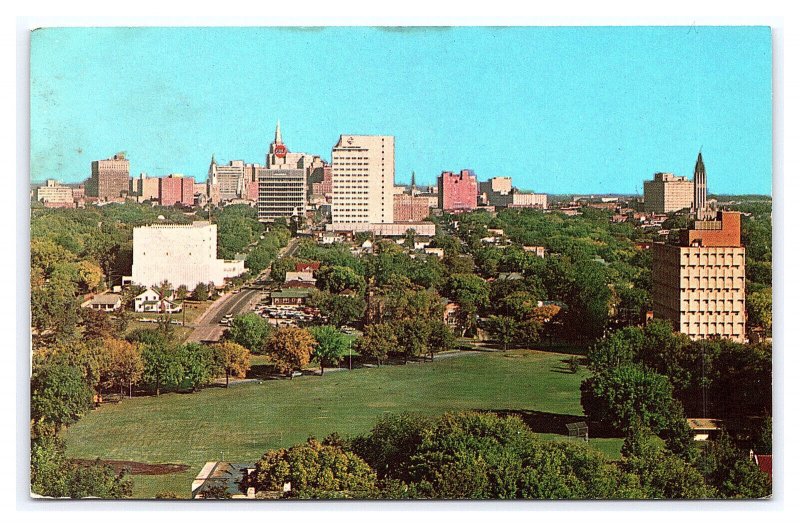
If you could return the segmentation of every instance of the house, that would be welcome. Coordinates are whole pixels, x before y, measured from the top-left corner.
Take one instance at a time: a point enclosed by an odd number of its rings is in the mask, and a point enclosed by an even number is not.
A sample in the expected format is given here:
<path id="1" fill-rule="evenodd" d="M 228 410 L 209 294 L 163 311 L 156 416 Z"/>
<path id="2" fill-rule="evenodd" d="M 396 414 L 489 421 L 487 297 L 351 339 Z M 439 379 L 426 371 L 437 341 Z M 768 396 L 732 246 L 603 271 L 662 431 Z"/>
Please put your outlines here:
<path id="1" fill-rule="evenodd" d="M 527 253 L 533 253 L 533 255 L 540 258 L 545 258 L 546 250 L 544 246 L 523 246 L 523 250 Z"/>
<path id="2" fill-rule="evenodd" d="M 182 305 L 174 302 L 174 291 L 170 291 L 162 300 L 159 293 L 149 287 L 147 290 L 134 298 L 134 311 L 140 313 L 148 312 L 161 313 L 175 313 L 182 311 Z"/>
<path id="3" fill-rule="evenodd" d="M 296 306 L 305 304 L 307 299 L 313 290 L 312 288 L 306 288 L 298 287 L 296 288 L 285 288 L 278 291 L 273 291 L 269 294 L 271 305 L 275 306 L 284 305 L 292 305 Z"/>
<path id="4" fill-rule="evenodd" d="M 498 276 L 498 280 L 521 280 L 525 278 L 521 273 L 517 272 L 501 272 Z"/>
<path id="5" fill-rule="evenodd" d="M 310 262 L 297 262 L 295 265 L 295 272 L 314 272 L 319 270 L 321 264 L 317 261 L 312 261 Z"/>
<path id="6" fill-rule="evenodd" d="M 298 283 L 304 286 L 316 287 L 316 280 L 313 276 L 313 271 L 288 271 L 284 280 L 285 284 L 293 283 L 292 284 Z"/>
<path id="7" fill-rule="evenodd" d="M 758 467 L 760 471 L 764 473 L 772 480 L 772 454 L 756 454 L 751 449 L 750 454 L 752 460 Z"/>
<path id="8" fill-rule="evenodd" d="M 204 493 L 213 488 L 216 494 L 220 489 L 232 499 L 255 499 L 255 487 L 242 488 L 245 477 L 254 471 L 254 466 L 250 464 L 209 461 L 205 464 L 192 483 L 191 490 L 192 499 L 205 499 Z"/>
<path id="9" fill-rule="evenodd" d="M 431 255 L 435 256 L 440 259 L 444 259 L 444 249 L 442 248 L 437 248 L 425 247 L 423 250 L 426 255 Z"/>
<path id="10" fill-rule="evenodd" d="M 445 305 L 443 315 L 443 320 L 446 324 L 452 328 L 455 328 L 458 324 L 458 320 L 459 304 L 455 302 L 445 299 Z"/>
<path id="11" fill-rule="evenodd" d="M 101 294 L 94 297 L 89 303 L 87 307 L 97 311 L 112 312 L 119 310 L 122 305 L 121 296 L 117 294 Z"/>
<path id="12" fill-rule="evenodd" d="M 705 441 L 709 439 L 713 439 L 721 432 L 721 420 L 717 419 L 699 418 L 687 418 L 687 422 L 694 436 L 694 441 Z"/>

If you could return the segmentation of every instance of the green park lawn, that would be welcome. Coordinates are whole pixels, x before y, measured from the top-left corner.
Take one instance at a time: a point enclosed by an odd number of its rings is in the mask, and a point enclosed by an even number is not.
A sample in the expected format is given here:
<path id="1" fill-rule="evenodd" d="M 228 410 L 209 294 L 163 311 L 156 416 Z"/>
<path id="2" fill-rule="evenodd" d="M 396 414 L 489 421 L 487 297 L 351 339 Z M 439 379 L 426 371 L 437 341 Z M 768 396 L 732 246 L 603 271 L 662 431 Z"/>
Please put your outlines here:
<path id="1" fill-rule="evenodd" d="M 269 380 L 239 383 L 227 388 L 207 388 L 195 394 L 168 394 L 130 399 L 93 410 L 65 432 L 68 456 L 75 458 L 135 461 L 149 463 L 178 463 L 190 465 L 186 472 L 158 476 L 134 475 L 134 498 L 147 498 L 161 492 L 171 492 L 188 499 L 192 480 L 206 461 L 225 459 L 240 462 L 254 462 L 268 449 L 290 446 L 313 436 L 321 438 L 335 431 L 346 437 L 368 432 L 381 414 L 408 411 L 434 415 L 457 410 L 517 411 L 546 439 L 567 439 L 564 423 L 583 420 L 578 386 L 587 373 L 583 367 L 577 374 L 570 373 L 565 364 L 568 355 L 522 350 L 512 350 L 444 357 L 437 361 L 329 372 L 322 376 L 304 376 L 289 380 Z M 621 439 L 590 439 L 589 445 L 615 458 L 619 456 Z"/>

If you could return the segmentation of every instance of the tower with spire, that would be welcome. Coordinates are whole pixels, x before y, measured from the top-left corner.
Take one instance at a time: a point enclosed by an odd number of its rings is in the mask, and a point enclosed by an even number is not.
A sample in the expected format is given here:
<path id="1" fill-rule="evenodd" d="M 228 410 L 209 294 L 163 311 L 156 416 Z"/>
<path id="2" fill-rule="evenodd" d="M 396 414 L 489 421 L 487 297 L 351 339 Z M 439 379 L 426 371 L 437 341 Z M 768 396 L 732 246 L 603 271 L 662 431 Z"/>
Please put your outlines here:
<path id="1" fill-rule="evenodd" d="M 416 186 L 415 173 L 413 170 L 412 173 L 411 177 L 410 194 L 414 197 L 417 193 Z"/>
<path id="2" fill-rule="evenodd" d="M 266 158 L 266 168 L 285 168 L 287 158 L 288 150 L 282 140 L 280 125 L 280 121 L 278 119 L 276 126 L 274 138 L 273 142 L 270 145 Z"/>
<path id="3" fill-rule="evenodd" d="M 710 219 L 710 212 L 707 201 L 707 182 L 706 171 L 701 150 L 698 155 L 695 167 L 693 183 L 694 185 L 694 196 L 693 207 L 695 214 L 697 220 L 703 220 Z"/>

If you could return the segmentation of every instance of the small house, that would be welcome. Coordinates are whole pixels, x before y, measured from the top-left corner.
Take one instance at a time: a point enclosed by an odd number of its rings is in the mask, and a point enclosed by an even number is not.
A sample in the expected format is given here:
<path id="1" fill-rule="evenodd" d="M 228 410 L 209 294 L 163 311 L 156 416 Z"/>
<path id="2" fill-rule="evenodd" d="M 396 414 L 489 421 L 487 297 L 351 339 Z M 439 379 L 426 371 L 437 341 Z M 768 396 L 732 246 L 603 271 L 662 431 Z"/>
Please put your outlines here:
<path id="1" fill-rule="evenodd" d="M 140 313 L 175 313 L 182 311 L 182 305 L 174 302 L 174 292 L 170 291 L 163 299 L 153 288 L 150 288 L 134 298 L 134 311 Z"/>
<path id="2" fill-rule="evenodd" d="M 88 307 L 97 311 L 110 312 L 114 312 L 120 309 L 122 305 L 121 296 L 117 294 L 101 294 L 96 296 L 89 302 Z"/>

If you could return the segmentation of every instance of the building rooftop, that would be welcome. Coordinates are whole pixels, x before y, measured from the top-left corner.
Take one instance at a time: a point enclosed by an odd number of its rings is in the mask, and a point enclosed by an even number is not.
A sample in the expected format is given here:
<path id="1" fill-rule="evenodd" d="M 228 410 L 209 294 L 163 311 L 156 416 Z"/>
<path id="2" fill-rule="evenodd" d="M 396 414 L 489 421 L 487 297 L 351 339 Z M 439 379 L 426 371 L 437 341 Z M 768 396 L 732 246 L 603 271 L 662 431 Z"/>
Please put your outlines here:
<path id="1" fill-rule="evenodd" d="M 92 305 L 101 304 L 114 304 L 121 300 L 121 296 L 117 294 L 103 294 L 95 296 L 90 302 Z"/>

